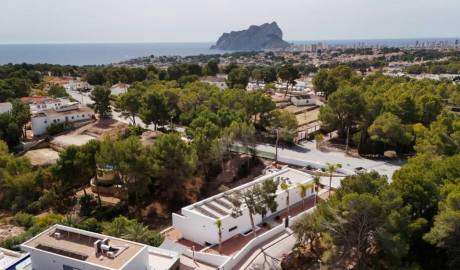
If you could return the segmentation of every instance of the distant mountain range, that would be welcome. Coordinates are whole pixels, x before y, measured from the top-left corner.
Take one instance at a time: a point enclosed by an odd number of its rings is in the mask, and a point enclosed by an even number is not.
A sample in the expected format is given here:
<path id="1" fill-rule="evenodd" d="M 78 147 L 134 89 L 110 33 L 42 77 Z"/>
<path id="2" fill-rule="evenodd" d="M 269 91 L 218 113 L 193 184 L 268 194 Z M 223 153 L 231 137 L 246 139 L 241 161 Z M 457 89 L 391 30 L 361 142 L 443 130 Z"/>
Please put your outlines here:
<path id="1" fill-rule="evenodd" d="M 275 21 L 271 23 L 266 23 L 259 26 L 252 25 L 247 30 L 237 31 L 233 31 L 229 33 L 224 33 L 218 40 L 216 44 L 211 47 L 211 49 L 228 50 L 253 50 L 276 49 L 289 47 L 291 45 L 283 39 L 283 33 Z"/>

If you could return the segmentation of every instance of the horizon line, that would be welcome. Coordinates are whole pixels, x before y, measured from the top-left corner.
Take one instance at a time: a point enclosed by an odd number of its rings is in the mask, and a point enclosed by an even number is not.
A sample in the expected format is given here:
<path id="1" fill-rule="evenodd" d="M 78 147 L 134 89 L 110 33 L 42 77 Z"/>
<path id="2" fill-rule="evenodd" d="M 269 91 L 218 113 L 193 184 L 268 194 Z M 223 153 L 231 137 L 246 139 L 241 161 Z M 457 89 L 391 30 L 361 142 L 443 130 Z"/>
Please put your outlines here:
<path id="1" fill-rule="evenodd" d="M 57 42 L 0 42 L 0 45 L 81 45 L 114 44 L 197 44 L 210 43 L 214 45 L 215 41 L 79 41 Z M 434 37 L 409 37 L 387 38 L 357 38 L 335 39 L 301 39 L 285 40 L 290 43 L 301 42 L 329 42 L 352 41 L 386 41 L 409 40 L 414 40 L 418 39 L 423 40 L 432 40 L 455 39 L 460 39 L 460 35 L 458 36 Z"/>

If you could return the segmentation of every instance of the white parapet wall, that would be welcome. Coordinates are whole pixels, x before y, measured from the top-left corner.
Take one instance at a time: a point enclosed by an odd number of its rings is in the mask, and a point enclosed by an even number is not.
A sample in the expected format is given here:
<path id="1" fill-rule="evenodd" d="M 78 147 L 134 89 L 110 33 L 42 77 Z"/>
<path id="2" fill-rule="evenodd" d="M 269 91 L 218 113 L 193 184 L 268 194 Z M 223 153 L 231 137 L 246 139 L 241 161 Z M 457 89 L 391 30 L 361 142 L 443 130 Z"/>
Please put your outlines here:
<path id="1" fill-rule="evenodd" d="M 289 185 L 288 193 L 279 187 L 276 193 L 277 210 L 272 213 L 268 213 L 268 217 L 276 215 L 287 208 L 287 197 L 289 191 L 289 198 L 290 206 L 302 201 L 297 184 L 312 183 L 312 176 L 305 173 L 291 168 L 287 168 L 282 170 L 260 177 L 251 182 L 238 187 L 229 191 L 214 196 L 181 209 L 181 214 L 173 214 L 172 218 L 173 222 L 173 227 L 180 231 L 183 237 L 188 240 L 192 241 L 201 245 L 211 245 L 219 243 L 219 236 L 216 221 L 220 219 L 222 226 L 222 240 L 225 241 L 239 234 L 245 234 L 252 230 L 249 211 L 245 205 L 242 205 L 240 215 L 233 215 L 233 206 L 227 199 L 234 192 L 250 188 L 254 185 L 270 179 L 272 179 L 278 182 L 287 181 Z M 256 226 L 262 223 L 263 219 L 261 215 L 254 215 L 253 218 Z M 306 198 L 314 195 L 313 188 L 307 191 Z"/>

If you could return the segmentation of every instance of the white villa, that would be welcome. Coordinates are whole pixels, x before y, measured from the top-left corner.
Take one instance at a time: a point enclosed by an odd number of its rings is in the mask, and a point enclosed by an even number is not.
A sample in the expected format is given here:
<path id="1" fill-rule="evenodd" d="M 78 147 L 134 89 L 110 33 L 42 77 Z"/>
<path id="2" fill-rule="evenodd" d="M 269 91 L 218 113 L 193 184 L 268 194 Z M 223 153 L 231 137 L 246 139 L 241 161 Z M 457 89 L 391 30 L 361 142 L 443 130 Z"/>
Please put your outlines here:
<path id="1" fill-rule="evenodd" d="M 0 103 L 0 113 L 9 113 L 12 109 L 12 103 L 8 102 L 2 102 L 4 103 Z"/>
<path id="2" fill-rule="evenodd" d="M 178 269 L 179 256 L 176 252 L 153 247 L 143 244 L 129 241 L 104 235 L 60 225 L 54 225 L 21 245 L 21 249 L 29 253 L 33 270 L 161 270 Z"/>
<path id="3" fill-rule="evenodd" d="M 70 102 L 59 107 L 43 110 L 39 112 L 32 115 L 31 119 L 32 129 L 34 136 L 42 135 L 46 133 L 49 126 L 53 124 L 66 123 L 72 123 L 82 121 L 86 121 L 94 118 L 94 111 L 87 107 L 80 107 L 78 102 Z"/>
<path id="4" fill-rule="evenodd" d="M 81 81 L 80 78 L 78 78 L 74 80 L 69 80 L 68 83 L 65 84 L 64 87 L 66 90 L 75 91 L 88 91 L 93 89 L 94 87 L 87 82 L 85 81 Z"/>
<path id="5" fill-rule="evenodd" d="M 71 103 L 70 100 L 63 98 L 43 98 L 42 100 L 38 100 L 33 102 L 29 104 L 30 108 L 32 114 L 51 109 L 58 109 L 70 103 Z"/>
<path id="6" fill-rule="evenodd" d="M 31 266 L 30 268 L 31 263 L 30 258 L 28 254 L 16 252 L 9 250 L 1 248 L 0 249 L 0 269 L 3 270 L 32 270 Z"/>
<path id="7" fill-rule="evenodd" d="M 117 96 L 123 94 L 127 92 L 130 85 L 128 84 L 123 83 L 119 82 L 111 87 L 111 94 Z"/>
<path id="8" fill-rule="evenodd" d="M 294 94 L 296 95 L 292 95 L 290 99 L 291 103 L 296 106 L 313 106 L 317 105 L 317 100 L 313 98 L 313 95 L 309 94 Z"/>
<path id="9" fill-rule="evenodd" d="M 252 229 L 248 209 L 243 205 L 241 208 L 242 212 L 241 215 L 232 215 L 234 208 L 229 198 L 236 191 L 242 191 L 269 179 L 273 179 L 276 181 L 283 181 L 289 185 L 289 190 L 290 206 L 302 201 L 297 184 L 310 183 L 314 180 L 311 175 L 291 168 L 286 168 L 279 171 L 271 172 L 248 183 L 185 207 L 183 207 L 180 214 L 173 214 L 173 227 L 181 232 L 183 238 L 202 245 L 210 245 L 219 243 L 218 230 L 216 226 L 216 220 L 220 219 L 222 223 L 222 241 L 227 240 L 239 234 L 248 234 Z M 286 199 L 288 193 L 284 190 L 278 187 L 276 201 L 278 204 L 277 212 L 267 215 L 272 217 L 276 215 L 287 208 Z M 255 215 L 254 220 L 256 225 L 260 225 L 263 221 L 261 215 Z M 305 199 L 315 194 L 313 188 L 307 192 Z"/>

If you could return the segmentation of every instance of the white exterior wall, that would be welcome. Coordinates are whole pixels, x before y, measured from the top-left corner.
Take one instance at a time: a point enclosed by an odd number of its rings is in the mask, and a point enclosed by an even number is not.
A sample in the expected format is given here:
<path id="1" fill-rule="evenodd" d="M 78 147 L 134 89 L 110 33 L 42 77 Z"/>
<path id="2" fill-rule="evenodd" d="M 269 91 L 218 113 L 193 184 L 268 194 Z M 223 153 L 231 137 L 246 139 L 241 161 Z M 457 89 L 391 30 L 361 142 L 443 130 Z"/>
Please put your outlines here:
<path id="1" fill-rule="evenodd" d="M 207 243 L 214 244 L 218 244 L 219 242 L 217 226 L 215 224 L 215 220 L 199 213 L 184 208 L 182 211 L 182 215 L 173 214 L 173 227 L 177 228 L 182 234 L 184 238 L 199 244 L 204 245 Z M 230 215 L 221 218 L 222 226 L 222 241 L 228 240 L 236 235 L 245 233 L 253 229 L 252 228 L 248 208 L 243 207 L 241 216 L 235 218 Z M 284 191 L 279 191 L 277 194 L 276 201 L 278 204 L 277 212 L 273 213 L 268 213 L 267 217 L 286 209 L 287 207 L 286 198 L 288 194 Z M 289 190 L 290 202 L 291 206 L 301 201 L 302 199 L 296 185 L 292 185 Z M 253 216 L 256 227 L 262 223 L 262 216 L 260 215 Z M 306 199 L 314 194 L 314 190 L 307 191 Z M 229 231 L 229 229 L 236 226 L 236 229 Z"/>
<path id="2" fill-rule="evenodd" d="M 62 115 L 58 114 L 52 115 L 46 115 L 40 116 L 42 115 L 32 117 L 31 119 L 33 134 L 36 136 L 45 134 L 47 131 L 47 129 L 51 124 L 56 123 L 54 124 L 69 122 L 73 122 L 85 120 L 90 120 L 94 116 L 94 112 L 86 112 L 76 111 L 71 114 Z"/>
<path id="3" fill-rule="evenodd" d="M 179 230 L 185 238 L 192 241 L 203 245 L 207 242 L 212 244 L 218 242 L 217 228 L 213 219 L 195 212 L 186 209 L 182 209 L 182 215 L 173 214 L 173 226 Z"/>
<path id="4" fill-rule="evenodd" d="M 91 264 L 89 264 L 84 261 L 79 260 L 66 257 L 48 252 L 45 251 L 28 249 L 27 247 L 22 247 L 22 249 L 28 251 L 30 254 L 32 262 L 32 269 L 37 270 L 62 270 L 64 265 L 67 265 L 78 269 L 85 270 L 106 270 L 110 268 L 105 268 Z"/>
<path id="5" fill-rule="evenodd" d="M 104 267 L 95 265 L 94 264 L 63 256 L 49 252 L 21 247 L 30 253 L 32 264 L 32 269 L 37 270 L 62 270 L 64 265 L 70 266 L 78 269 L 85 270 L 111 270 L 111 268 Z M 136 257 L 135 257 L 121 268 L 121 270 L 149 270 L 148 252 L 148 248 L 144 247 Z"/>
<path id="6" fill-rule="evenodd" d="M 128 87 L 124 87 L 116 86 L 117 87 L 112 87 L 111 90 L 111 94 L 116 96 L 126 93 L 128 89 Z"/>
<path id="7" fill-rule="evenodd" d="M 46 102 L 44 103 L 30 104 L 30 108 L 32 113 L 41 112 L 45 110 L 58 108 L 59 107 L 63 105 L 63 103 L 61 102 Z"/>
<path id="8" fill-rule="evenodd" d="M 316 105 L 316 101 L 313 99 L 307 99 L 303 98 L 291 97 L 291 103 L 292 103 L 297 106 L 315 105 Z"/>
<path id="9" fill-rule="evenodd" d="M 149 248 L 145 247 L 140 251 L 142 252 L 139 253 L 120 269 L 124 270 L 149 270 L 150 266 L 149 265 L 149 260 L 148 249 Z"/>
<path id="10" fill-rule="evenodd" d="M 0 103 L 0 113 L 9 113 L 12 109 L 12 103 L 8 102 L 4 102 L 6 103 Z"/>

